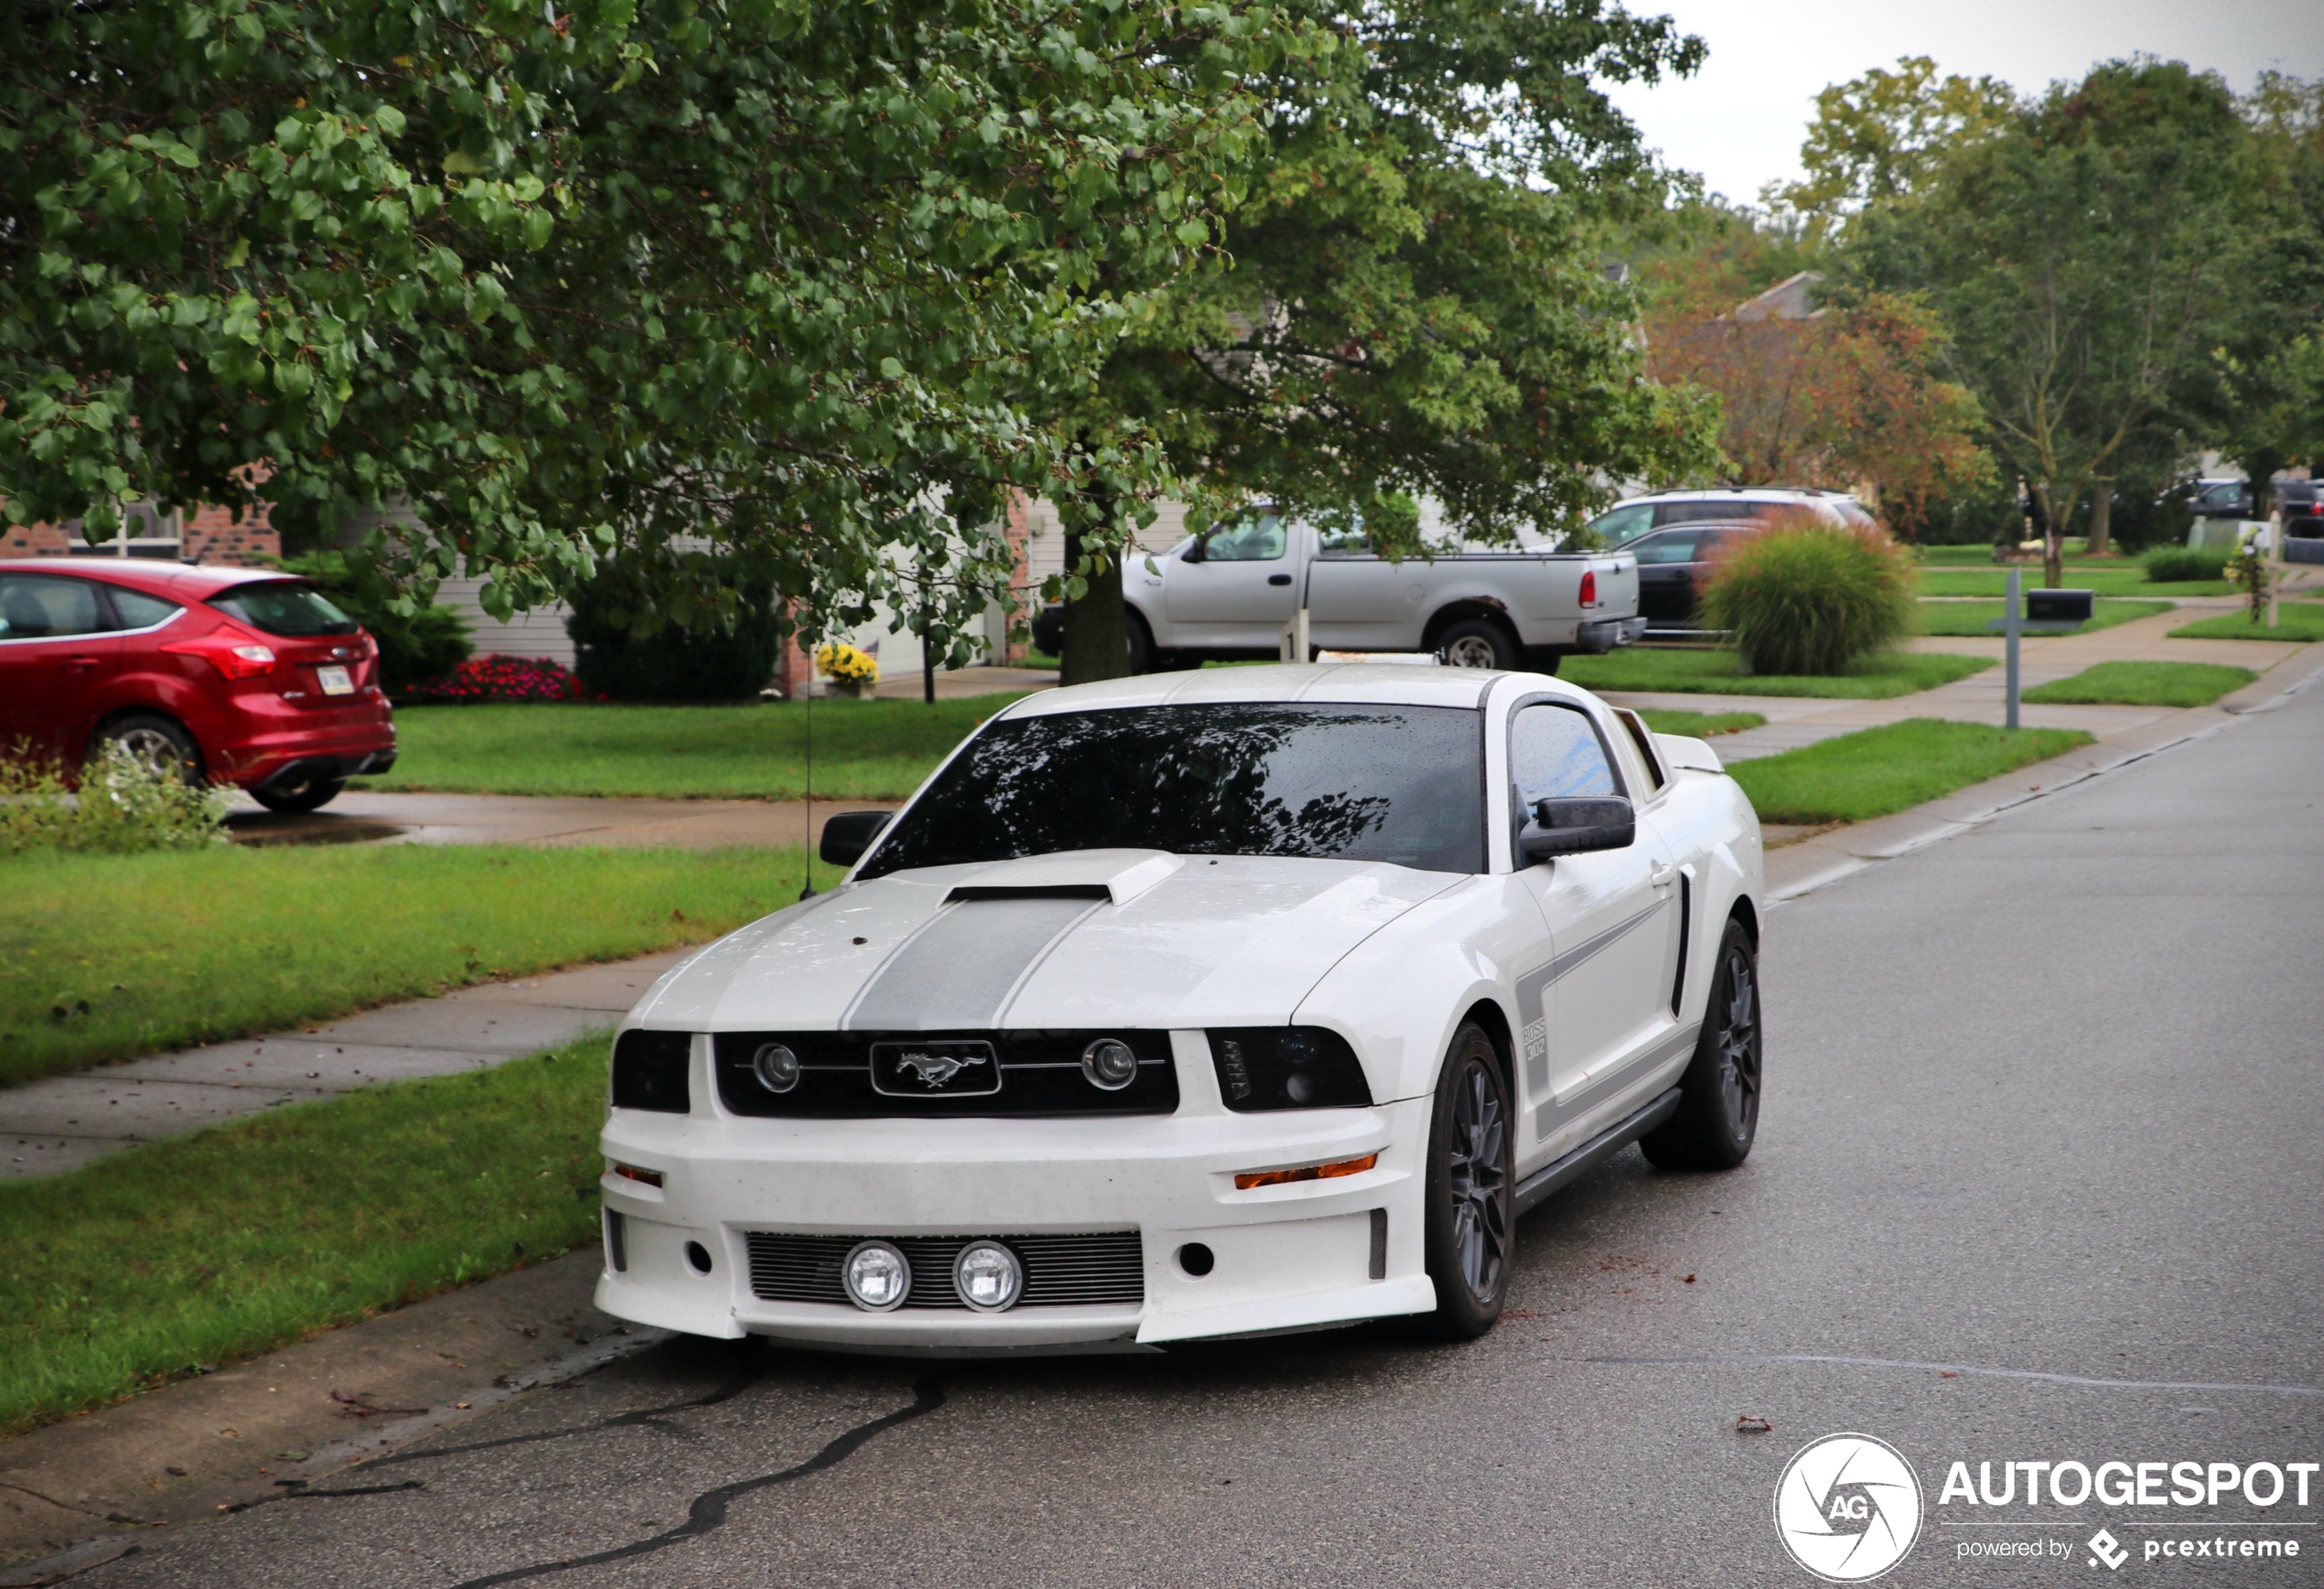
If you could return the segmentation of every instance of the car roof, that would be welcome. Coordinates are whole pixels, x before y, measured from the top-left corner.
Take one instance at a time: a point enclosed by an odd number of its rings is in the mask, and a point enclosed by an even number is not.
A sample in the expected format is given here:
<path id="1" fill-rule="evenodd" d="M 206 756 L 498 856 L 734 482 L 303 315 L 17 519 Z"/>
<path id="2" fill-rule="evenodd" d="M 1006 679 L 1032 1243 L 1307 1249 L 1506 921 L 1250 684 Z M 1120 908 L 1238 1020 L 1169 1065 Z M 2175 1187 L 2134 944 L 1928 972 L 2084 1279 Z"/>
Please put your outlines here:
<path id="1" fill-rule="evenodd" d="M 297 578 L 282 571 L 219 565 L 190 565 L 152 560 L 101 556 L 0 560 L 0 574 L 60 574 L 94 578 L 185 601 L 205 599 L 239 584 Z"/>
<path id="2" fill-rule="evenodd" d="M 1028 717 L 1076 711 L 1165 705 L 1269 703 L 1406 705 L 1478 708 L 1499 682 L 1517 681 L 1531 693 L 1547 692 L 1587 700 L 1584 691 L 1545 675 L 1419 665 L 1336 663 L 1329 664 L 1264 664 L 1140 675 L 1034 693 L 1005 709 L 1006 717 Z"/>

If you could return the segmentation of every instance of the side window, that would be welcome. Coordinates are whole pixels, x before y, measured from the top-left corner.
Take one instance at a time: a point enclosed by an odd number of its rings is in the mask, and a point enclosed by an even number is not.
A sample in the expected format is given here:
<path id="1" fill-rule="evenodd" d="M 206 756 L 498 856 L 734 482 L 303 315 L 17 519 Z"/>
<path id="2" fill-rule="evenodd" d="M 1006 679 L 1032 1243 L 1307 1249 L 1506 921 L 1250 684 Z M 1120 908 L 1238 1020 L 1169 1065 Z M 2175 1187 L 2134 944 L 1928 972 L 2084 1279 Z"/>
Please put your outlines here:
<path id="1" fill-rule="evenodd" d="M 1685 564 L 1695 561 L 1698 532 L 1675 531 L 1654 534 L 1637 542 L 1632 549 L 1641 565 L 1666 564 Z"/>
<path id="2" fill-rule="evenodd" d="M 1626 708 L 1615 708 L 1613 714 L 1626 731 L 1637 752 L 1639 762 L 1652 790 L 1658 792 L 1669 781 L 1652 732 L 1636 712 Z"/>
<path id="3" fill-rule="evenodd" d="M 1590 521 L 1589 527 L 1608 548 L 1619 546 L 1653 528 L 1653 505 L 1641 503 L 1616 509 Z"/>
<path id="4" fill-rule="evenodd" d="M 178 604 L 150 594 L 114 585 L 109 592 L 121 628 L 133 630 L 158 626 L 183 609 Z"/>
<path id="5" fill-rule="evenodd" d="M 1280 560 L 1287 551 L 1287 533 L 1281 517 L 1268 512 L 1216 530 L 1207 540 L 1205 560 L 1215 562 L 1261 562 Z"/>
<path id="6" fill-rule="evenodd" d="M 59 638 L 101 632 L 106 626 L 95 589 L 88 581 L 58 575 L 0 574 L 0 640 Z"/>
<path id="7" fill-rule="evenodd" d="M 1527 808 L 1542 799 L 1618 795 L 1622 792 L 1604 745 L 1588 717 L 1582 710 L 1554 704 L 1539 704 L 1522 708 L 1512 720 L 1510 746 L 1511 777 L 1521 803 Z"/>

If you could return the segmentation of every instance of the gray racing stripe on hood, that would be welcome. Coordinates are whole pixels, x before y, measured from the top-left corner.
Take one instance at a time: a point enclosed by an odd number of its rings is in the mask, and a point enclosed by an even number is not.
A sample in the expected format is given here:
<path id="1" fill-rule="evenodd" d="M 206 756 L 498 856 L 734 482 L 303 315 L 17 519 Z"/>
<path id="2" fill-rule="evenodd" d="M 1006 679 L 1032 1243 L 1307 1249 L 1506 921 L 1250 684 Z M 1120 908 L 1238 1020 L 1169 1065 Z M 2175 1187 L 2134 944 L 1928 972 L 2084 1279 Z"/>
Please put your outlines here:
<path id="1" fill-rule="evenodd" d="M 873 976 L 841 1022 L 843 1029 L 864 1031 L 983 1030 L 992 1028 L 1011 994 L 1055 941 L 1105 902 L 1079 897 L 1032 896 L 966 899 L 945 906 Z"/>

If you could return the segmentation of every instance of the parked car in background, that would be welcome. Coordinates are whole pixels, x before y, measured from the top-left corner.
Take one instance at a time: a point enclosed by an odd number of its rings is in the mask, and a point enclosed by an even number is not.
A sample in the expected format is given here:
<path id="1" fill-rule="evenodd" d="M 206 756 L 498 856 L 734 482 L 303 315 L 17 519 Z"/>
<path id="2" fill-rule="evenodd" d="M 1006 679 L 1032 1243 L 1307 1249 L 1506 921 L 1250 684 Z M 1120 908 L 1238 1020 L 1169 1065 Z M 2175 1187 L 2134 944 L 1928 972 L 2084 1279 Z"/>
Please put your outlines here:
<path id="1" fill-rule="evenodd" d="M 0 563 L 0 749 L 48 757 L 75 770 L 109 743 L 189 779 L 238 784 L 271 811 L 313 811 L 335 797 L 352 775 L 387 770 L 397 756 L 391 708 L 376 680 L 378 649 L 369 635 L 306 581 L 262 570 L 178 566 L 128 559 L 92 557 Z"/>
<path id="2" fill-rule="evenodd" d="M 2324 489 L 2315 480 L 2278 480 L 2274 484 L 2275 510 L 2280 514 L 2287 537 L 2324 538 Z"/>
<path id="3" fill-rule="evenodd" d="M 1305 609 L 1313 648 L 1352 652 L 1438 652 L 1452 666 L 1554 671 L 1564 654 L 1604 652 L 1640 637 L 1635 562 L 1627 555 L 1450 543 L 1431 559 L 1392 562 L 1375 553 L 1361 531 L 1327 531 L 1262 506 L 1151 557 L 1133 553 L 1123 569 L 1133 673 L 1200 665 L 1206 660 L 1275 659 L 1285 625 Z M 1062 607 L 1052 603 L 1033 623 L 1034 643 L 1054 653 L 1062 642 Z"/>
<path id="4" fill-rule="evenodd" d="M 1761 527 L 1750 521 L 1684 524 L 1651 531 L 1626 543 L 1623 549 L 1638 558 L 1641 615 L 1646 619 L 1650 635 L 1661 630 L 1692 628 L 1701 588 L 1716 556 L 1738 538 L 1754 533 Z"/>
<path id="5" fill-rule="evenodd" d="M 1870 527 L 1876 521 L 1852 496 L 1834 491 L 1786 488 L 1739 488 L 1706 490 L 1673 490 L 1626 499 L 1587 524 L 1603 546 L 1627 548 L 1630 542 L 1652 531 L 1679 524 L 1704 522 L 1730 522 L 1748 520 L 1768 509 L 1785 507 L 1804 509 L 1833 523 Z"/>
<path id="6" fill-rule="evenodd" d="M 2195 518 L 2243 520 L 2250 517 L 2252 503 L 2247 483 L 2243 479 L 2206 478 L 2196 481 L 2188 500 L 2189 510 Z"/>
<path id="7" fill-rule="evenodd" d="M 1508 1297 L 1523 1211 L 1633 1141 L 1662 1169 L 1731 1170 L 1751 1151 L 1760 1103 L 1762 839 L 1752 806 L 1705 743 L 1651 733 L 1636 714 L 1544 675 L 1418 667 L 1291 665 L 1123 680 L 1028 695 L 990 718 L 898 812 L 841 812 L 823 830 L 822 858 L 854 869 L 839 886 L 711 944 L 663 976 L 619 1025 L 604 1133 L 602 1310 L 656 1328 L 894 1352 L 1061 1349 L 1255 1335 L 1415 1315 L 1452 1339 L 1484 1334 Z"/>

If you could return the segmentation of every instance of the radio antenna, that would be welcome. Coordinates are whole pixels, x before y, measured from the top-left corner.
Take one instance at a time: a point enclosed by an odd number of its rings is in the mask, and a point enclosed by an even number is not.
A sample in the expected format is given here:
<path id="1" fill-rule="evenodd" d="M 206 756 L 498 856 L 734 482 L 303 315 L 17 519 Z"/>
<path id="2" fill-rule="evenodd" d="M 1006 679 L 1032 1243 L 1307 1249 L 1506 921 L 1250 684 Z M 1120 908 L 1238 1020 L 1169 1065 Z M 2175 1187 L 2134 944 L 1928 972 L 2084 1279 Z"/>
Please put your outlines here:
<path id="1" fill-rule="evenodd" d="M 812 808 L 812 704 L 814 694 L 815 659 L 812 645 L 805 649 L 808 666 L 802 684 L 805 735 L 804 820 L 805 823 L 802 901 L 813 897 L 816 893 L 812 885 L 812 870 L 815 851 Z"/>

